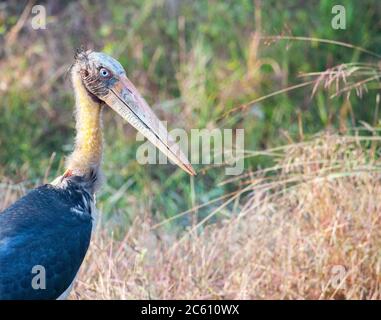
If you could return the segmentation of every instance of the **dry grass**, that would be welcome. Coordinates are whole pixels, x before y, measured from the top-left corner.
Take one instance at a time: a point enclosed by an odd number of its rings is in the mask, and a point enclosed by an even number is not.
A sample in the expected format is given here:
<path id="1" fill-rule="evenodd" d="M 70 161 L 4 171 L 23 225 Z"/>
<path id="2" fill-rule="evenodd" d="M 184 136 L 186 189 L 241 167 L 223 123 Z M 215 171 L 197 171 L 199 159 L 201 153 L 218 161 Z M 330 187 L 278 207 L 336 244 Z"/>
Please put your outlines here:
<path id="1" fill-rule="evenodd" d="M 333 87 L 333 93 L 331 94 L 331 98 L 346 94 L 348 99 L 353 90 L 360 99 L 368 89 L 367 85 L 373 82 L 374 84 L 373 89 L 380 89 L 379 82 L 381 75 L 381 63 L 377 64 L 363 63 L 344 63 L 321 72 L 315 72 L 301 75 L 316 78 L 312 92 L 313 96 L 315 94 L 319 86 L 323 85 L 326 91 Z"/>
<path id="2" fill-rule="evenodd" d="M 236 202 L 234 208 L 240 213 L 210 225 L 201 224 L 178 234 L 169 234 L 162 225 L 155 227 L 149 213 L 145 216 L 137 218 L 122 241 L 116 241 L 103 229 L 95 237 L 71 298 L 80 299 L 297 299 L 381 299 L 381 203 L 380 162 L 376 155 L 380 140 L 377 136 L 363 137 L 358 133 L 354 136 L 321 135 L 310 141 L 268 151 L 277 159 L 277 165 L 270 169 L 249 173 L 228 183 L 240 181 L 241 189 L 235 193 L 216 210 L 211 212 L 234 210 L 225 204 L 230 201 Z"/>

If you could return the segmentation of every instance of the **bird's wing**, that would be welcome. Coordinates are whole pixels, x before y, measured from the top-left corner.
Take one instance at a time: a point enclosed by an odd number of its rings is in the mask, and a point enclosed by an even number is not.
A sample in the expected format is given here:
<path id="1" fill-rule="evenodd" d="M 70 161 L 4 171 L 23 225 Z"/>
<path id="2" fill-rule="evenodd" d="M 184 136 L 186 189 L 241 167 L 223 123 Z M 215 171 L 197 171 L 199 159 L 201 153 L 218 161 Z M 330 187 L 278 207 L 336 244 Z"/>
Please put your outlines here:
<path id="1" fill-rule="evenodd" d="M 72 282 L 85 256 L 90 241 L 92 225 L 90 197 L 85 191 L 72 184 L 67 184 L 66 188 L 61 188 L 47 185 L 34 189 L 0 214 L 0 299 L 56 299 L 67 289 Z"/>

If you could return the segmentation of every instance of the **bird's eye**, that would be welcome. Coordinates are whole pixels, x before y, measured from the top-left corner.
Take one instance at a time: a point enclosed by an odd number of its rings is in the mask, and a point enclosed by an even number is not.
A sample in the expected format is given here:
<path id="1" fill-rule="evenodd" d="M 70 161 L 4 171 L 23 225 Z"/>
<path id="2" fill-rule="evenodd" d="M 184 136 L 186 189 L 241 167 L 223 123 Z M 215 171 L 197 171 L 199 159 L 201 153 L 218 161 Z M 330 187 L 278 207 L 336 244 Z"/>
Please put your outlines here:
<path id="1" fill-rule="evenodd" d="M 106 69 L 105 68 L 101 68 L 99 71 L 100 76 L 105 78 L 110 76 L 110 72 Z"/>

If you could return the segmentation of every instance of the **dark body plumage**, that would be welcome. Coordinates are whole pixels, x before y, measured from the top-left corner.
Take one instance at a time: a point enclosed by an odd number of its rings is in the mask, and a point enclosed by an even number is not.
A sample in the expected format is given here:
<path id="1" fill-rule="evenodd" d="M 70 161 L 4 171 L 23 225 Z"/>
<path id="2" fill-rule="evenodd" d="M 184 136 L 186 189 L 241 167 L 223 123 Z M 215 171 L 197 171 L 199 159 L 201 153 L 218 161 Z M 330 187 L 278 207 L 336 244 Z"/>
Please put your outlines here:
<path id="1" fill-rule="evenodd" d="M 70 286 L 84 258 L 89 245 L 92 229 L 92 214 L 91 210 L 92 197 L 80 184 L 67 179 L 61 186 L 44 185 L 31 191 L 0 214 L 0 299 L 56 299 Z M 32 272 L 32 268 L 37 265 L 42 266 L 46 269 L 46 289 L 32 289 L 32 279 L 37 275 Z"/>

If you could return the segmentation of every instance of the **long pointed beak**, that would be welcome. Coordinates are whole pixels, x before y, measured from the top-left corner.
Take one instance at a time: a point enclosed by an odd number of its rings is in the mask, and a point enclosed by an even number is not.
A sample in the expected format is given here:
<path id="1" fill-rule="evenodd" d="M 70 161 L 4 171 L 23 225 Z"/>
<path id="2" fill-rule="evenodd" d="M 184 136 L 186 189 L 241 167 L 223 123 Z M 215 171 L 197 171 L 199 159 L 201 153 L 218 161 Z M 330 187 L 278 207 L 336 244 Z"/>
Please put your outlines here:
<path id="1" fill-rule="evenodd" d="M 102 97 L 106 104 L 110 107 L 140 132 L 155 146 L 166 155 L 166 156 L 190 175 L 195 175 L 196 173 L 187 158 L 181 150 L 179 146 L 170 135 L 165 127 L 152 110 L 133 84 L 126 76 L 122 75 L 119 80 L 114 85 L 106 96 Z"/>

